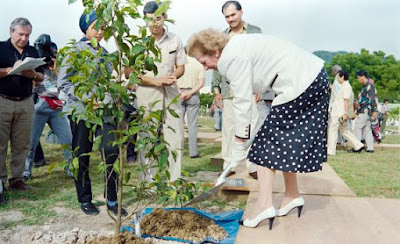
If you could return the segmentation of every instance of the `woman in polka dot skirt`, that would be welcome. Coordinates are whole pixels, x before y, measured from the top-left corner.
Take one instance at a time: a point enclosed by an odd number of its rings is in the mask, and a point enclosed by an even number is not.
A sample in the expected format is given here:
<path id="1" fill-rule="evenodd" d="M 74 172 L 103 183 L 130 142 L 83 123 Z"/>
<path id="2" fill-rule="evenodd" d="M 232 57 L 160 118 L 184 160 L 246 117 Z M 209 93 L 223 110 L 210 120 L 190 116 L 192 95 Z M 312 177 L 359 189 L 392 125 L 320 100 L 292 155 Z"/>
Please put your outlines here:
<path id="1" fill-rule="evenodd" d="M 234 93 L 235 137 L 232 153 L 232 164 L 228 167 L 233 167 L 248 158 L 252 162 L 258 165 L 257 169 L 259 186 L 257 202 L 248 218 L 240 223 L 247 227 L 255 227 L 264 220 L 269 219 L 269 229 L 271 229 L 275 216 L 284 216 L 292 209 L 297 208 L 300 217 L 304 201 L 299 192 L 297 182 L 296 173 L 308 173 L 322 170 L 322 164 L 327 158 L 327 131 L 329 92 L 329 84 L 327 74 L 323 67 L 323 60 L 308 52 L 286 41 L 274 37 L 261 34 L 243 35 L 238 35 L 228 40 L 227 36 L 213 29 L 207 29 L 193 35 L 189 41 L 189 54 L 197 59 L 207 69 L 215 69 L 227 78 Z M 276 95 L 270 113 L 253 141 L 249 142 L 251 130 L 250 124 L 251 116 L 251 101 L 253 93 L 261 93 L 269 90 L 273 91 Z M 276 170 L 282 171 L 285 179 L 285 195 L 278 209 L 273 206 L 272 199 L 272 188 Z M 246 148 L 251 145 L 250 151 L 246 155 Z"/>

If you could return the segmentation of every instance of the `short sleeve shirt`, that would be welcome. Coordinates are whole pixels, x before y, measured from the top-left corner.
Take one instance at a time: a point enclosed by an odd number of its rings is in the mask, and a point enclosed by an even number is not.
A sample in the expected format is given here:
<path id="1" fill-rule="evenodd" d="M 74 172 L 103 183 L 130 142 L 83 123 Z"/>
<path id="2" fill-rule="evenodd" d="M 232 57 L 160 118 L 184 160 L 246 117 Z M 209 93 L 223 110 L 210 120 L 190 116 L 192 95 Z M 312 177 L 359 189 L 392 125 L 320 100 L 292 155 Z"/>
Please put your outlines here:
<path id="1" fill-rule="evenodd" d="M 170 75 L 174 72 L 175 66 L 180 65 L 184 65 L 187 63 L 187 59 L 181 39 L 176 35 L 170 32 L 165 31 L 163 37 L 159 40 L 155 42 L 155 43 L 161 51 L 161 62 L 156 64 L 158 71 L 158 75 L 154 76 L 153 72 L 147 72 L 146 76 L 158 77 L 162 77 Z"/>
<path id="2" fill-rule="evenodd" d="M 344 115 L 347 111 L 346 112 L 344 106 L 345 104 L 344 100 L 349 100 L 349 106 L 349 107 L 354 105 L 350 104 L 350 100 L 352 100 L 353 92 L 351 86 L 348 81 L 344 81 L 335 97 L 332 107 L 332 115 L 336 117 L 340 117 Z"/>
<path id="3" fill-rule="evenodd" d="M 192 88 L 197 85 L 199 80 L 204 78 L 204 70 L 201 64 L 195 59 L 191 57 L 187 57 L 189 63 L 185 65 L 185 72 L 183 76 L 179 79 L 177 83 L 179 88 L 183 89 L 184 88 Z"/>
<path id="4" fill-rule="evenodd" d="M 33 80 L 19 75 L 10 75 L 0 79 L 0 94 L 12 97 L 28 97 L 32 95 Z M 21 55 L 17 50 L 12 44 L 10 39 L 4 42 L 0 42 L 0 68 L 4 68 L 13 67 L 15 62 L 19 60 L 23 60 L 28 57 L 38 58 L 38 54 L 35 48 L 31 46 L 26 46 Z M 38 67 L 35 71 L 43 73 L 43 69 Z"/>

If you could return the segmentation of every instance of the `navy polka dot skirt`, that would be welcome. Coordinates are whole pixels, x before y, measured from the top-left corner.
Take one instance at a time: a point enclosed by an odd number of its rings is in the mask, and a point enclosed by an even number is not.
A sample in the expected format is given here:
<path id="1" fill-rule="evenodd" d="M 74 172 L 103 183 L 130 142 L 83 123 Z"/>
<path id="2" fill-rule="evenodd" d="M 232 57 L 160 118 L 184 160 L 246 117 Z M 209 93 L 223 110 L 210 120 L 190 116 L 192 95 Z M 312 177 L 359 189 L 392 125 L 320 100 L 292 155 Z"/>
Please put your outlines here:
<path id="1" fill-rule="evenodd" d="M 284 104 L 273 106 L 263 125 L 256 135 L 248 155 L 248 159 L 252 162 L 269 168 L 286 172 L 293 172 L 306 173 L 322 170 L 322 163 L 327 161 L 327 134 L 328 114 L 329 92 L 329 80 L 324 68 L 315 80 L 307 89 L 307 90 L 294 100 Z"/>

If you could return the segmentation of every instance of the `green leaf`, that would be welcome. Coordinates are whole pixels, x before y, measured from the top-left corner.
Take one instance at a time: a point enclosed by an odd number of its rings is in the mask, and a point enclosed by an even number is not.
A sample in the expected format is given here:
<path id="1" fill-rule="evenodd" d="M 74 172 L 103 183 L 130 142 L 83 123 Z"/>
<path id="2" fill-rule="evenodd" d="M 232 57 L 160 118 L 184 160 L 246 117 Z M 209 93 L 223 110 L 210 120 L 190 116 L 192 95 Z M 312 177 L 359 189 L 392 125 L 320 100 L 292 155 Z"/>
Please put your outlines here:
<path id="1" fill-rule="evenodd" d="M 131 177 L 131 172 L 126 172 L 124 177 L 124 181 L 126 185 L 129 181 Z"/>
<path id="2" fill-rule="evenodd" d="M 158 159 L 158 165 L 160 169 L 161 170 L 165 170 L 168 165 L 168 151 L 166 152 L 167 151 L 162 151 Z"/>
<path id="3" fill-rule="evenodd" d="M 114 28 L 111 26 L 109 26 L 105 28 L 103 34 L 104 39 L 107 41 L 109 40 L 109 39 L 113 34 Z"/>
<path id="4" fill-rule="evenodd" d="M 179 116 L 175 111 L 170 108 L 168 108 L 169 113 L 175 118 L 179 118 Z"/>
<path id="5" fill-rule="evenodd" d="M 145 47 L 144 47 L 140 45 L 135 45 L 135 47 L 134 45 L 130 51 L 131 55 L 134 56 L 138 55 L 139 54 L 144 52 L 145 51 Z"/>
<path id="6" fill-rule="evenodd" d="M 174 98 L 169 104 L 168 107 L 171 107 L 169 106 L 177 104 L 180 98 L 180 94 L 175 97 Z"/>
<path id="7" fill-rule="evenodd" d="M 99 137 L 98 135 L 94 141 L 93 146 L 93 151 L 95 151 L 99 150 L 100 144 L 102 141 L 103 135 L 100 135 Z"/>
<path id="8" fill-rule="evenodd" d="M 76 2 L 78 0 L 68 0 L 68 4 L 72 4 Z"/>
<path id="9" fill-rule="evenodd" d="M 128 45 L 125 43 L 120 43 L 121 50 L 125 53 L 129 53 L 130 49 Z"/>
<path id="10" fill-rule="evenodd" d="M 142 28 L 141 31 L 141 37 L 143 38 L 147 36 L 147 29 L 146 28 Z"/>
<path id="11" fill-rule="evenodd" d="M 97 166 L 98 171 L 102 173 L 104 173 L 105 172 L 107 167 L 106 163 L 102 161 L 103 162 L 100 162 Z"/>
<path id="12" fill-rule="evenodd" d="M 47 172 L 50 174 L 55 167 L 59 165 L 57 163 L 53 163 L 49 165 Z"/>
<path id="13" fill-rule="evenodd" d="M 113 164 L 113 170 L 118 174 L 120 174 L 120 170 L 119 159 L 117 158 Z"/>
<path id="14" fill-rule="evenodd" d="M 92 38 L 91 41 L 92 46 L 95 48 L 97 48 L 98 44 L 97 39 L 96 38 Z"/>
<path id="15" fill-rule="evenodd" d="M 140 130 L 140 127 L 130 127 L 129 130 L 129 134 L 133 136 L 133 135 L 137 134 Z"/>
<path id="16" fill-rule="evenodd" d="M 158 16 L 162 14 L 166 13 L 169 8 L 169 6 L 171 2 L 167 0 L 168 1 L 163 1 L 154 14 L 156 16 Z"/>
<path id="17" fill-rule="evenodd" d="M 157 145 L 156 145 L 154 149 L 154 152 L 157 153 L 158 153 L 165 148 L 165 145 L 161 144 Z"/>

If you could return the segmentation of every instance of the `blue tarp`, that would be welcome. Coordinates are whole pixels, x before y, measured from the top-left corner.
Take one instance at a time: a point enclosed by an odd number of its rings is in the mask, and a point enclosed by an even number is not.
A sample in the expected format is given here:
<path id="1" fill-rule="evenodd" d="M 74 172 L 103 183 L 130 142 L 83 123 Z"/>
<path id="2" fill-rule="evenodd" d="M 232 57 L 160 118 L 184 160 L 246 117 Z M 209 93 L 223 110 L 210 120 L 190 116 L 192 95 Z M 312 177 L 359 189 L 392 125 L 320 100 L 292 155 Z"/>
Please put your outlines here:
<path id="1" fill-rule="evenodd" d="M 234 244 L 239 228 L 239 221 L 242 217 L 243 213 L 243 210 L 239 210 L 231 211 L 215 214 L 213 214 L 193 208 L 164 208 L 164 210 L 190 210 L 195 212 L 195 213 L 213 220 L 218 225 L 222 227 L 229 235 L 223 240 L 217 241 L 209 237 L 198 243 L 211 243 L 230 244 Z M 189 243 L 195 243 L 190 241 L 169 237 L 156 237 L 157 238 L 182 242 Z M 132 227 L 123 226 L 121 231 L 127 231 L 129 232 L 134 231 Z M 150 214 L 153 208 L 146 208 L 144 212 L 145 215 Z M 142 237 L 155 237 L 155 236 L 146 235 L 142 235 Z"/>

